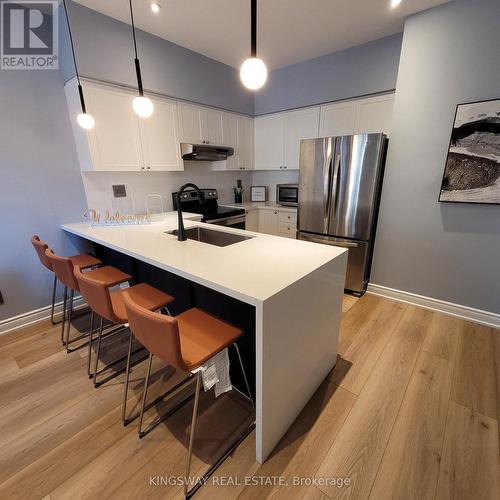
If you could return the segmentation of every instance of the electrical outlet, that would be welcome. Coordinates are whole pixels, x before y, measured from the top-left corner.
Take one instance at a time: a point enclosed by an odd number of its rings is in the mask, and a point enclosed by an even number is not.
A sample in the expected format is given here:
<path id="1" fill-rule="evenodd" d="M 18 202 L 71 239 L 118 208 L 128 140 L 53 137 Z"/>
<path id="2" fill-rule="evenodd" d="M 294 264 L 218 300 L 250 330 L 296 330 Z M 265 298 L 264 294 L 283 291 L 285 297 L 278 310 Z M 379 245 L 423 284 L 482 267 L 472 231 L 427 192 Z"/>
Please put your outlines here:
<path id="1" fill-rule="evenodd" d="M 2 294 L 0 290 L 0 305 L 3 305 L 4 303 L 3 295 Z"/>
<path id="2" fill-rule="evenodd" d="M 126 186 L 122 184 L 123 185 L 112 185 L 113 194 L 115 198 L 120 198 L 127 197 L 127 195 Z"/>

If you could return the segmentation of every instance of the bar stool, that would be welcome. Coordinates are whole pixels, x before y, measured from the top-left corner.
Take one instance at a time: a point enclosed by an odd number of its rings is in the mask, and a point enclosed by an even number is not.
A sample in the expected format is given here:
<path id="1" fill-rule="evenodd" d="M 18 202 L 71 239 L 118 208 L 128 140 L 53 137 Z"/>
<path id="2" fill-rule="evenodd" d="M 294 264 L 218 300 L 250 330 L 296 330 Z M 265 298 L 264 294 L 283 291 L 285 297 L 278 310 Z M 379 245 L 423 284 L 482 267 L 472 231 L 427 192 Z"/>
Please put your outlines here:
<path id="1" fill-rule="evenodd" d="M 74 276 L 73 271 L 74 265 L 79 263 L 80 259 L 78 258 L 57 256 L 50 247 L 44 252 L 57 278 L 64 286 L 63 314 L 62 318 L 61 335 L 61 340 L 68 353 L 74 350 L 69 348 L 71 344 L 87 336 L 90 338 L 90 332 L 93 332 L 94 324 L 94 315 L 92 310 L 91 314 L 90 327 L 89 331 L 70 340 L 70 334 L 73 311 L 73 301 L 75 292 L 79 292 L 78 283 Z M 86 264 L 87 272 L 97 273 L 99 278 L 107 281 L 112 286 L 130 280 L 131 276 L 109 266 L 95 268 L 103 262 L 89 255 Z M 68 304 L 68 289 L 70 290 L 69 295 L 69 307 Z M 68 311 L 68 315 L 66 319 L 66 311 Z"/>
<path id="2" fill-rule="evenodd" d="M 188 488 L 200 390 L 201 386 L 201 366 L 228 346 L 235 346 L 249 399 L 254 409 L 253 401 L 246 374 L 238 346 L 236 342 L 243 332 L 239 329 L 197 308 L 192 308 L 174 317 L 164 316 L 146 309 L 136 302 L 133 295 L 124 291 L 124 301 L 130 328 L 133 334 L 150 353 L 144 388 L 139 425 L 139 437 L 141 438 L 177 409 L 179 405 L 152 423 L 146 430 L 142 431 L 142 425 L 153 356 L 157 356 L 163 361 L 189 375 L 178 387 L 172 389 L 171 397 L 192 380 L 192 376 L 196 376 L 196 385 L 184 485 L 184 495 L 189 499 L 255 427 L 255 421 L 239 436 L 217 462 L 209 468 L 201 480 L 189 490 Z"/>
<path id="3" fill-rule="evenodd" d="M 128 320 L 123 298 L 125 292 L 131 295 L 137 303 L 148 310 L 157 310 L 165 308 L 175 300 L 172 296 L 144 283 L 138 284 L 122 290 L 110 291 L 107 281 L 99 280 L 99 276 L 94 273 L 82 273 L 79 267 L 75 267 L 74 276 L 78 283 L 81 292 L 87 303 L 97 315 L 101 317 L 93 376 L 94 386 L 97 387 L 120 374 L 122 370 L 100 382 L 96 381 L 98 375 L 111 366 L 124 360 L 125 357 L 115 361 L 99 372 L 97 370 L 103 334 L 103 322 L 105 318 L 115 325 L 123 325 L 127 326 Z M 128 393 L 128 382 L 131 356 L 143 349 L 142 348 L 132 353 L 132 344 L 133 336 L 129 331 L 129 344 L 126 368 L 126 378 L 124 392 L 122 419 L 125 420 L 126 404 Z M 89 361 L 91 356 L 91 341 L 89 347 Z"/>
<path id="4" fill-rule="evenodd" d="M 55 275 L 54 277 L 52 293 L 51 314 L 51 322 L 54 326 L 62 321 L 54 322 L 54 316 L 56 292 L 58 278 L 54 272 L 51 264 L 45 253 L 49 246 L 37 236 L 39 235 L 33 235 L 31 238 L 31 242 L 42 265 Z M 72 261 L 74 265 L 78 265 L 83 269 L 102 264 L 100 261 L 91 255 L 87 254 L 81 254 L 69 257 Z"/>

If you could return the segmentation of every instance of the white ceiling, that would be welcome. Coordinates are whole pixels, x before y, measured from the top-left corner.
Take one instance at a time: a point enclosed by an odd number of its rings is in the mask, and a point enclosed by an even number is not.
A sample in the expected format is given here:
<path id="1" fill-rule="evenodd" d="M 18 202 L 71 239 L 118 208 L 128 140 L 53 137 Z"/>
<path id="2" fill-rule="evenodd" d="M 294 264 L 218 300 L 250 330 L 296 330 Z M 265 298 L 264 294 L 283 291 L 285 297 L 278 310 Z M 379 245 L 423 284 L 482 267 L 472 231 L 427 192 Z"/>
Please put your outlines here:
<path id="1" fill-rule="evenodd" d="M 445 3 L 450 0 L 403 0 L 399 7 L 391 9 L 389 0 L 258 0 L 258 52 L 270 68 L 281 67 L 397 33 L 402 32 L 405 16 Z M 160 14 L 153 14 L 149 7 L 149 0 L 133 0 L 135 21 L 138 27 L 153 34 L 237 68 L 248 55 L 250 48 L 250 0 L 157 0 L 162 6 Z M 75 0 L 80 4 L 130 24 L 128 0 Z"/>

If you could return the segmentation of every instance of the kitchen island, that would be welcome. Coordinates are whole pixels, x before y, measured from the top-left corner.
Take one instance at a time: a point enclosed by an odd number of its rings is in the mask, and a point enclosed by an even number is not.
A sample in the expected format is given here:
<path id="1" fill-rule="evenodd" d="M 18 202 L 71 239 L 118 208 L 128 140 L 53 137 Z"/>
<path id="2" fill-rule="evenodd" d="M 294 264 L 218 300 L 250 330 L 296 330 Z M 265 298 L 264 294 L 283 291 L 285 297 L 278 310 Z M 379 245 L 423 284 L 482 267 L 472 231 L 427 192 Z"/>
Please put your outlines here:
<path id="1" fill-rule="evenodd" d="M 263 463 L 336 362 L 347 257 L 345 249 L 201 223 L 185 218 L 185 229 L 195 226 L 252 237 L 243 241 L 223 247 L 192 240 L 181 242 L 169 232 L 177 228 L 177 213 L 167 213 L 164 221 L 141 225 L 105 227 L 91 227 L 86 223 L 64 224 L 62 229 L 96 244 L 184 279 L 246 304 L 254 310 L 255 360 L 256 460 Z"/>

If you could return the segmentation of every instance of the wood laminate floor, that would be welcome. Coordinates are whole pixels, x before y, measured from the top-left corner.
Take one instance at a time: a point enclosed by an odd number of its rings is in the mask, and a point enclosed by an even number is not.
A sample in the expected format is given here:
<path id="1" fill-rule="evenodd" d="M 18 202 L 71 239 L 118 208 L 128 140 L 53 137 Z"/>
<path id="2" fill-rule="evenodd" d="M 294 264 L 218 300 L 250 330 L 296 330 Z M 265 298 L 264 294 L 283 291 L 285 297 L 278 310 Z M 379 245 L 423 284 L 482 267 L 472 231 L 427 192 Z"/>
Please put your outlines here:
<path id="1" fill-rule="evenodd" d="M 367 295 L 360 299 L 345 297 L 338 363 L 264 465 L 255 462 L 254 435 L 250 435 L 194 498 L 199 499 L 402 499 L 448 499 L 487 500 L 500 498 L 498 421 L 500 409 L 500 331 L 404 304 Z M 96 499 L 181 498 L 182 486 L 175 483 L 184 470 L 192 402 L 140 441 L 134 424 L 123 428 L 120 417 L 123 377 L 119 377 L 95 390 L 85 375 L 86 349 L 67 355 L 59 345 L 59 328 L 42 324 L 0 337 L 0 499 Z M 193 474 L 201 474 L 206 466 L 248 422 L 248 404 L 232 392 L 215 399 L 209 392 L 201 397 L 197 445 L 194 452 Z M 180 378 L 170 368 L 155 364 L 151 396 L 159 393 Z M 136 409 L 141 392 L 145 367 L 142 363 L 133 370 L 129 408 Z M 105 356 L 110 360 L 124 350 L 127 336 L 117 336 L 109 341 Z M 166 408 L 161 403 L 147 413 L 149 419 Z M 82 330 L 86 323 L 82 317 L 78 324 Z"/>

